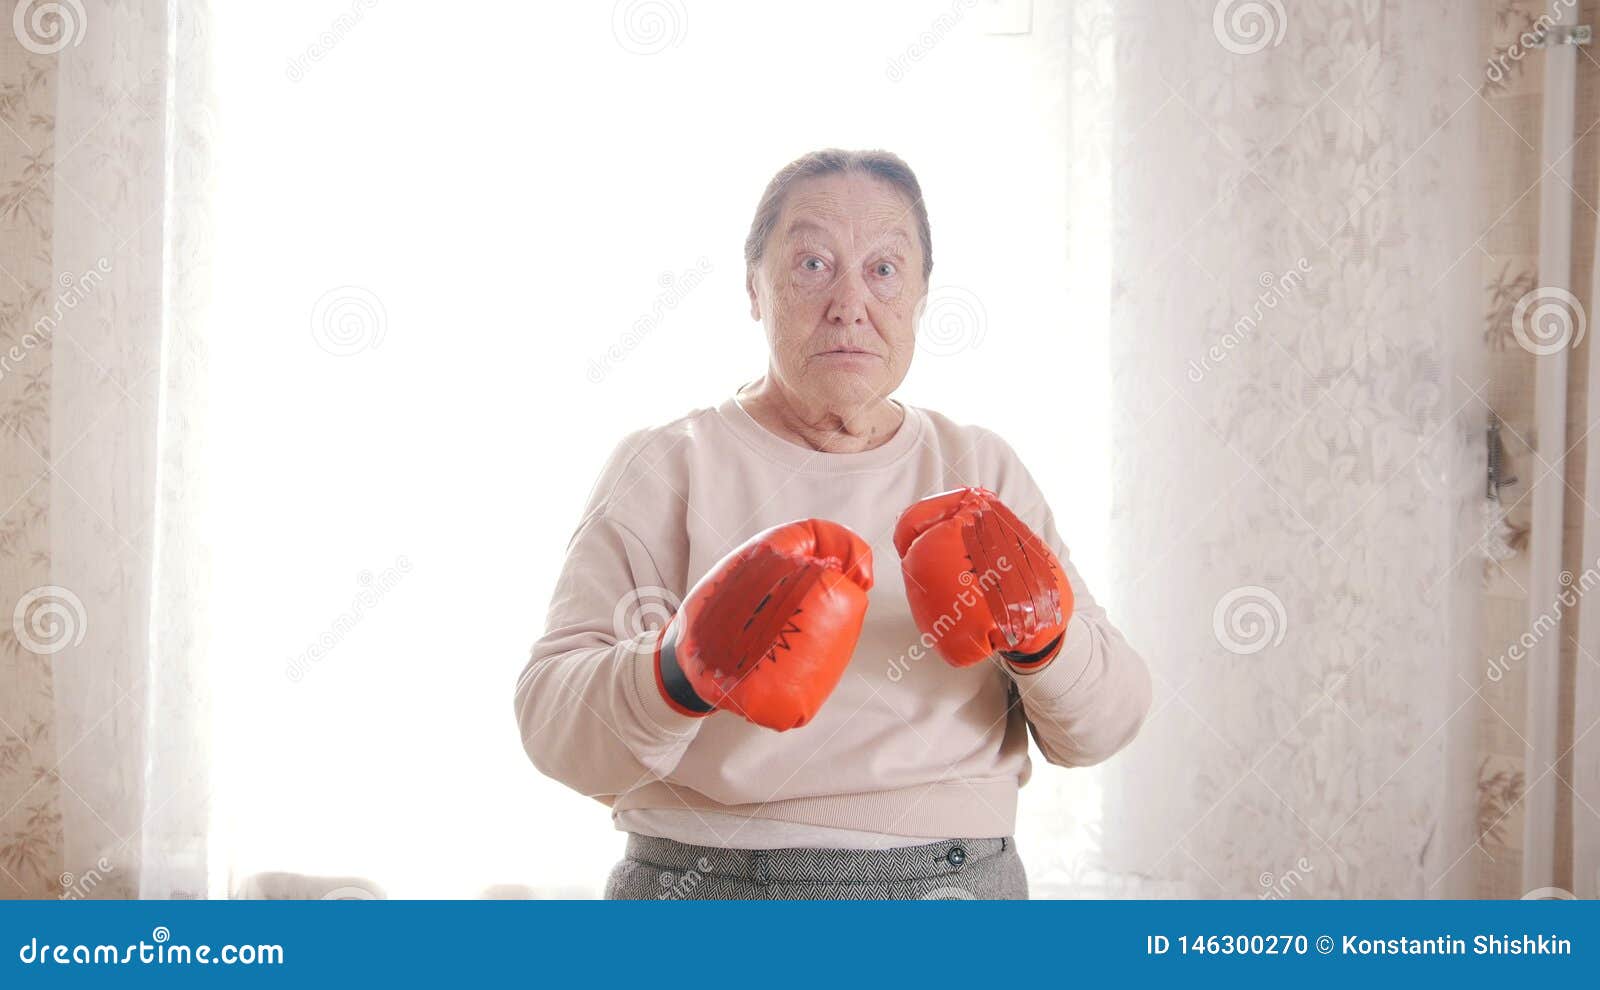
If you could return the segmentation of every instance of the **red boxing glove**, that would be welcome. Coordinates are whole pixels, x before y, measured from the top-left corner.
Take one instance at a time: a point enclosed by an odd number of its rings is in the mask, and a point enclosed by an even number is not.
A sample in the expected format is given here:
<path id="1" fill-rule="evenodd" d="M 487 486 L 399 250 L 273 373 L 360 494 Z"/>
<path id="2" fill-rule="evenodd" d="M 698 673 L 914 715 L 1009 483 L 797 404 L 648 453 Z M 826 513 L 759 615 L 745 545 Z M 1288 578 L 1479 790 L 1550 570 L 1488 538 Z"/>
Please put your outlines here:
<path id="1" fill-rule="evenodd" d="M 655 653 L 656 683 L 671 708 L 689 716 L 705 716 L 718 709 L 731 711 L 758 725 L 781 731 L 805 725 L 833 691 L 851 658 L 863 624 L 873 579 L 870 547 L 848 527 L 824 520 L 808 519 L 776 526 L 756 535 L 711 568 L 691 590 L 665 630 Z"/>
<path id="2" fill-rule="evenodd" d="M 1058 655 L 1073 608 L 1073 592 L 1055 555 L 1035 533 L 986 488 L 968 487 L 929 497 L 907 508 L 898 521 L 893 542 L 901 559 L 908 604 L 918 628 L 933 639 L 941 655 L 954 667 L 974 665 L 997 652 L 1017 671 L 1039 670 Z"/>

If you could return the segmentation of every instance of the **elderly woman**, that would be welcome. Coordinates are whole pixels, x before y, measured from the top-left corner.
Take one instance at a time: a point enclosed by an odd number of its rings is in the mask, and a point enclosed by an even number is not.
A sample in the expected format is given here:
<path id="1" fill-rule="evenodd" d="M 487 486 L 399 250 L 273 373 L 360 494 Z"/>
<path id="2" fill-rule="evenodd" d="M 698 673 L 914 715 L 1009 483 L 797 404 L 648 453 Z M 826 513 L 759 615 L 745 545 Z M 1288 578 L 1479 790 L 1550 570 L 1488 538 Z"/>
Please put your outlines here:
<path id="1" fill-rule="evenodd" d="M 625 437 L 604 468 L 571 541 L 546 624 L 516 687 L 515 707 L 526 751 L 540 771 L 608 805 L 627 848 L 605 886 L 608 898 L 1026 898 L 1028 881 L 1013 836 L 1018 789 L 1029 779 L 1028 730 L 1049 762 L 1073 768 L 1102 762 L 1134 738 L 1151 702 L 1148 669 L 1083 586 L 1039 490 L 1011 447 L 996 434 L 890 398 L 907 374 L 932 263 L 930 226 L 916 176 L 892 153 L 823 150 L 791 162 L 766 187 L 744 247 L 752 318 L 763 323 L 771 352 L 766 374 L 715 405 Z M 641 596 L 666 601 L 672 617 L 645 632 L 617 626 Z"/>

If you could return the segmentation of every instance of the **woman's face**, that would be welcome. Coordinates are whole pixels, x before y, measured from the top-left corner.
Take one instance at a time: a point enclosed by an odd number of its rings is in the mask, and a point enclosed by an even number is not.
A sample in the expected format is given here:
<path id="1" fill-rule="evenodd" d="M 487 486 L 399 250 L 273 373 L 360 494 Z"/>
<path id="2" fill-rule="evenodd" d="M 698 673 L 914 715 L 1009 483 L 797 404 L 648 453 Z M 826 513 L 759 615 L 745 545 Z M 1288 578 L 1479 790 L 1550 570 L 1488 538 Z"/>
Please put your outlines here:
<path id="1" fill-rule="evenodd" d="M 771 232 L 760 263 L 748 278 L 753 318 L 764 321 L 773 371 L 784 386 L 803 400 L 826 409 L 859 408 L 891 394 L 906 376 L 914 349 L 916 314 L 927 290 L 920 244 L 910 201 L 892 185 L 871 175 L 840 173 L 803 179 L 790 189 L 777 224 Z"/>

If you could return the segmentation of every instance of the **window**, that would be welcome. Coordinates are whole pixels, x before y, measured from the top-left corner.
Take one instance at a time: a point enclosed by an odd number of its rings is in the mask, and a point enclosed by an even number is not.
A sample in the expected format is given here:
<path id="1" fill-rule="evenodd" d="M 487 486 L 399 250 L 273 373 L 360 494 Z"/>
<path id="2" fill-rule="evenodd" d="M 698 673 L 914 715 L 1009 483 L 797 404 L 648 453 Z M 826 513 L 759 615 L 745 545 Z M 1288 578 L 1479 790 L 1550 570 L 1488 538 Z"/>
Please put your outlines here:
<path id="1" fill-rule="evenodd" d="M 342 2 L 217 8 L 219 178 L 214 398 L 216 513 L 219 857 L 237 878 L 265 869 L 372 878 L 392 897 L 475 896 L 493 887 L 542 895 L 595 896 L 623 844 L 604 807 L 540 777 L 523 756 L 510 710 L 513 681 L 538 633 L 566 544 L 603 460 L 622 434 L 715 401 L 765 369 L 765 337 L 749 316 L 740 248 L 759 194 L 775 169 L 816 146 L 887 147 L 917 169 L 933 218 L 936 258 L 930 311 L 948 316 L 946 345 L 921 351 L 898 398 L 1001 431 L 1025 459 L 1051 500 L 1079 567 L 1103 598 L 1106 223 L 1098 173 L 1080 166 L 1068 15 L 1038 6 L 1028 34 L 986 34 L 982 11 L 967 3 L 754 5 L 737 3 L 502 4 L 452 10 Z M 1017 834 L 1028 854 L 1069 862 L 1064 808 L 1086 829 L 1096 820 L 1094 774 L 1048 770 L 1038 758 Z"/>

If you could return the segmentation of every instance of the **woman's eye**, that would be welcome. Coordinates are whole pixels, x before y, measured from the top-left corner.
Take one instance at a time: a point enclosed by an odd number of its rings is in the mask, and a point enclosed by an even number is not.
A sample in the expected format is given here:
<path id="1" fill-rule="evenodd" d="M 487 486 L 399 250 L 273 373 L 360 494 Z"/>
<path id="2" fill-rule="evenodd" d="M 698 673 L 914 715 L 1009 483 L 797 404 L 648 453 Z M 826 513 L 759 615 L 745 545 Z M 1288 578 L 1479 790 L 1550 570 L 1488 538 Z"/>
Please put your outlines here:
<path id="1" fill-rule="evenodd" d="M 824 264 L 822 260 L 815 256 L 808 256 L 802 262 L 802 267 L 808 271 L 820 271 Z"/>
<path id="2" fill-rule="evenodd" d="M 875 269 L 877 274 L 881 277 L 892 277 L 896 270 L 893 264 L 888 262 L 880 262 Z"/>

